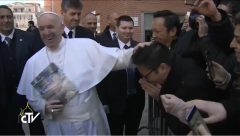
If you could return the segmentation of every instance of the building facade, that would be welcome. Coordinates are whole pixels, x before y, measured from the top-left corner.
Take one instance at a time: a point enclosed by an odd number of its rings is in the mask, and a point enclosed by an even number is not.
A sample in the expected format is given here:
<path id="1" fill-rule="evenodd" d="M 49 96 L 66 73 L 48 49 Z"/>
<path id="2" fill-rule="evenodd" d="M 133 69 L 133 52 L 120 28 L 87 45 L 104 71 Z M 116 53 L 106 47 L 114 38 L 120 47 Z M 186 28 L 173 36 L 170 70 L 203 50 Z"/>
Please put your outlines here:
<path id="1" fill-rule="evenodd" d="M 104 29 L 107 24 L 107 15 L 112 12 L 116 12 L 120 14 L 121 15 L 128 15 L 132 17 L 133 19 L 135 24 L 135 28 L 134 39 L 140 42 L 143 41 L 149 40 L 149 37 L 151 28 L 152 18 L 152 14 L 156 11 L 161 10 L 165 10 L 165 9 L 174 11 L 175 12 L 181 17 L 189 10 L 191 9 L 185 5 L 184 4 L 184 0 L 82 0 L 83 4 L 83 8 L 82 15 L 84 15 L 90 12 L 94 12 L 98 15 L 99 29 L 101 31 Z M 45 0 L 45 4 L 44 2 L 45 7 L 45 11 L 52 11 L 57 13 L 60 14 L 61 6 L 61 0 Z"/>
<path id="2" fill-rule="evenodd" d="M 20 29 L 25 30 L 28 28 L 28 21 L 32 20 L 32 21 L 36 22 L 37 13 L 38 15 L 41 11 L 40 4 L 36 3 L 26 3 L 16 2 L 8 5 L 7 6 L 13 11 L 14 17 L 14 23 L 15 27 Z"/>

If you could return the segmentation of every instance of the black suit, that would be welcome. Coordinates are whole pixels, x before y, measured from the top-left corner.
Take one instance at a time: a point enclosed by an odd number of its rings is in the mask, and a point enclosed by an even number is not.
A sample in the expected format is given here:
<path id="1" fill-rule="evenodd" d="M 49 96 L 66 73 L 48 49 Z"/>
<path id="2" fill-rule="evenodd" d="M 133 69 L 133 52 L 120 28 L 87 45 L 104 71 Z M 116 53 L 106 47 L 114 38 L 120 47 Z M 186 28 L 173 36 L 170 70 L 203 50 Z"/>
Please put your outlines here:
<path id="1" fill-rule="evenodd" d="M 138 82 L 140 78 L 140 76 L 139 72 L 135 69 L 135 81 L 134 81 L 136 89 L 136 93 L 131 95 L 127 95 L 127 74 L 126 70 L 122 70 L 116 71 L 111 72 L 97 87 L 100 99 L 103 103 L 104 104 L 109 105 L 110 114 L 108 116 L 111 133 L 112 134 L 122 135 L 124 131 L 123 130 L 125 124 L 125 134 L 128 135 L 135 135 L 137 134 L 142 114 L 142 112 L 144 108 L 145 97 L 144 92 L 141 88 Z M 104 42 L 105 40 L 105 46 L 110 47 L 119 47 L 118 41 L 116 40 L 112 42 L 114 44 L 106 43 L 106 40 L 102 39 Z M 137 42 L 132 40 L 131 43 L 131 47 L 137 46 Z"/>
<path id="2" fill-rule="evenodd" d="M 27 100 L 26 100 L 25 96 L 17 95 L 16 91 L 23 69 L 27 60 L 39 49 L 43 46 L 36 42 L 36 37 L 32 33 L 23 31 L 18 29 L 15 29 L 14 35 L 12 40 L 10 46 L 6 46 L 5 44 L 1 42 L 0 49 L 0 72 L 2 82 L 0 82 L 0 87 L 5 90 L 1 90 L 1 94 L 5 98 L 1 108 L 3 108 L 5 112 L 4 113 L 5 117 L 3 117 L 0 124 L 1 130 L 1 134 L 23 134 L 21 127 L 21 123 L 19 123 L 18 116 L 20 112 L 20 108 L 24 108 L 26 105 Z M 30 124 L 31 133 L 36 134 L 44 134 L 43 127 L 40 118 L 38 121 L 34 122 L 34 126 Z M 33 127 L 38 127 L 34 130 Z M 3 126 L 6 129 L 2 129 Z"/>
<path id="3" fill-rule="evenodd" d="M 103 32 L 97 35 L 96 36 L 96 41 L 103 45 L 113 44 L 113 40 L 109 30 L 109 26 L 106 26 L 106 27 Z"/>
<path id="4" fill-rule="evenodd" d="M 77 26 L 75 29 L 75 38 L 89 38 L 94 40 L 95 38 L 94 37 L 94 33 L 88 29 L 81 26 Z M 63 36 L 66 38 L 66 34 L 64 32 Z"/>
<path id="5" fill-rule="evenodd" d="M 103 32 L 97 35 L 96 36 L 95 38 L 97 42 L 104 46 L 109 47 L 119 47 L 117 42 L 117 45 L 114 45 L 114 43 L 109 30 L 109 26 L 106 26 L 106 27 Z M 106 79 L 103 80 L 105 81 L 102 81 L 102 83 L 100 83 L 97 87 L 99 97 L 103 105 L 108 105 L 107 98 L 106 99 L 107 95 L 104 94 L 107 94 L 107 90 L 105 89 L 100 89 L 103 87 L 102 84 L 103 82 L 105 82 Z"/>

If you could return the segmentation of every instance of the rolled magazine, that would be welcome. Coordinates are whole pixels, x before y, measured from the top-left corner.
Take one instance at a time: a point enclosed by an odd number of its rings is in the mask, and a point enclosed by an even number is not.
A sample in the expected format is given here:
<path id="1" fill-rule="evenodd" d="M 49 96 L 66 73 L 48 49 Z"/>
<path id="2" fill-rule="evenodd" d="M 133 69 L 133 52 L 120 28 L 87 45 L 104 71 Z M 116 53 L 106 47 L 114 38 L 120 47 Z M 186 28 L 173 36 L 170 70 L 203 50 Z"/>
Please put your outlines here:
<path id="1" fill-rule="evenodd" d="M 51 63 L 32 81 L 31 83 L 34 88 L 39 91 L 42 96 L 45 100 L 60 100 L 61 102 L 61 103 L 65 104 L 68 102 L 76 95 L 77 91 L 77 90 L 74 84 L 68 79 L 60 68 L 53 63 Z"/>

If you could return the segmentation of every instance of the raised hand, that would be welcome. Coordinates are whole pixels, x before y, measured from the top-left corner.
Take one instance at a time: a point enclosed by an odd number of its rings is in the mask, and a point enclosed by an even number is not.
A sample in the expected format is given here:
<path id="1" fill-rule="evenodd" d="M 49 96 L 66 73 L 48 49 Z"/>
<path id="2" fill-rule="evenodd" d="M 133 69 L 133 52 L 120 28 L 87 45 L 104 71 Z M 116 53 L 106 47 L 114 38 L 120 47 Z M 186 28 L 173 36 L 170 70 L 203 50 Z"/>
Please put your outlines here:
<path id="1" fill-rule="evenodd" d="M 194 5 L 192 10 L 197 12 L 210 18 L 213 22 L 217 22 L 221 20 L 222 18 L 222 17 L 215 4 L 213 1 L 214 0 L 196 0 L 195 4 Z"/>

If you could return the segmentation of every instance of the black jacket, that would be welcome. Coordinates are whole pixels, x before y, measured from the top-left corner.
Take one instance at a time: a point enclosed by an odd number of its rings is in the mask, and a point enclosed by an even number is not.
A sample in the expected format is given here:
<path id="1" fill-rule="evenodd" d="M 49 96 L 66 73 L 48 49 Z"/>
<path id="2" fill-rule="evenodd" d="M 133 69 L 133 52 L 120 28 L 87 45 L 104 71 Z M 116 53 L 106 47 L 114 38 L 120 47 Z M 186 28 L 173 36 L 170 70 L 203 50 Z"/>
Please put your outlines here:
<path id="1" fill-rule="evenodd" d="M 212 81 L 208 79 L 206 71 L 206 57 L 205 52 L 207 51 L 210 59 L 215 61 L 222 65 L 226 69 L 231 73 L 233 73 L 234 68 L 236 61 L 232 54 L 234 52 L 228 47 L 233 37 L 233 29 L 232 25 L 225 12 L 221 11 L 222 16 L 222 20 L 218 22 L 213 23 L 207 18 L 206 18 L 209 28 L 208 37 L 198 38 L 196 30 L 192 30 L 181 35 L 176 43 L 174 51 L 177 55 L 176 56 L 175 64 L 173 66 L 170 74 L 166 82 L 163 87 L 163 92 L 172 93 L 185 101 L 196 99 L 200 99 L 218 102 L 223 102 L 230 98 L 231 92 L 227 90 L 220 90 L 216 89 Z M 239 134 L 239 130 L 237 128 L 234 124 L 234 121 L 225 120 L 221 122 L 209 125 L 208 126 L 212 134 Z M 176 134 L 187 134 L 189 130 L 187 126 L 182 124 L 174 117 L 168 114 L 166 114 L 168 124 L 172 130 Z"/>
<path id="2" fill-rule="evenodd" d="M 221 102 L 230 98 L 230 92 L 228 91 L 224 91 L 216 89 L 213 83 L 209 80 L 207 76 L 204 68 L 202 68 L 195 64 L 194 60 L 190 58 L 182 58 L 181 56 L 174 53 L 175 55 L 175 59 L 174 59 L 172 67 L 168 77 L 162 87 L 161 93 L 164 94 L 168 93 L 173 94 L 182 99 L 185 101 L 196 99 L 208 100 L 210 101 Z M 208 126 L 212 134 L 234 134 L 239 133 L 238 130 L 233 121 L 221 121 L 223 122 L 216 123 Z M 171 115 L 166 113 L 165 115 L 167 123 L 170 128 L 174 133 L 175 134 L 179 134 L 184 135 L 188 133 L 190 131 L 188 127 L 179 121 L 178 119 Z M 203 114 L 204 118 L 206 115 Z"/>
<path id="3" fill-rule="evenodd" d="M 109 29 L 109 25 L 108 27 L 107 25 L 103 32 L 97 35 L 96 34 L 96 38 L 95 36 L 97 42 L 104 46 L 109 46 L 109 44 L 113 44 L 113 40 L 110 33 Z"/>
<path id="4" fill-rule="evenodd" d="M 117 70 L 119 71 L 114 71 L 109 73 L 108 75 L 98 86 L 98 91 L 100 98 L 104 105 L 106 104 L 109 105 L 110 109 L 110 113 L 119 114 L 123 114 L 125 110 L 126 106 L 127 90 L 127 75 L 126 70 Z M 144 106 L 144 91 L 142 90 L 138 81 L 140 78 L 140 73 L 135 68 L 135 74 L 136 78 L 135 82 L 136 86 L 136 94 L 134 94 L 135 104 L 135 106 L 133 108 L 139 109 L 140 113 L 143 110 Z M 103 46 L 112 47 L 116 47 L 120 48 L 117 40 L 116 40 L 112 42 L 114 44 L 110 44 L 110 43 Z M 131 47 L 135 47 L 137 44 L 137 42 L 132 40 L 131 43 Z"/>
<path id="5" fill-rule="evenodd" d="M 23 109 L 26 105 L 27 100 L 26 100 L 25 96 L 20 95 L 15 91 L 17 91 L 18 83 L 21 77 L 22 72 L 24 68 L 25 64 L 30 57 L 42 47 L 43 47 L 42 43 L 36 42 L 38 38 L 32 33 L 31 32 L 27 32 L 17 29 L 15 29 L 14 35 L 10 47 L 4 47 L 4 45 L 1 41 L 0 46 L 0 74 L 1 76 L 0 80 L 1 96 L 3 99 L 1 98 L 1 109 L 5 111 L 4 113 L 4 117 L 1 122 L 0 126 L 4 125 L 5 129 L 1 129 L 0 133 L 3 134 L 22 134 L 21 125 L 21 123 L 18 123 L 18 117 L 21 108 Z M 42 129 L 42 124 L 36 124 L 34 125 L 38 127 L 37 131 L 40 132 L 37 134 L 44 134 L 43 127 Z M 12 61 L 7 61 L 7 56 L 11 56 L 10 55 L 14 56 L 14 58 L 8 58 Z M 10 75 L 9 72 L 14 72 Z M 31 128 L 32 124 L 31 126 L 30 124 L 30 130 Z M 34 129 L 34 133 L 36 132 Z M 32 129 L 31 132 L 32 134 Z"/>

